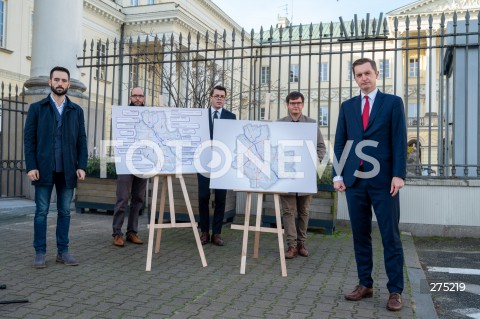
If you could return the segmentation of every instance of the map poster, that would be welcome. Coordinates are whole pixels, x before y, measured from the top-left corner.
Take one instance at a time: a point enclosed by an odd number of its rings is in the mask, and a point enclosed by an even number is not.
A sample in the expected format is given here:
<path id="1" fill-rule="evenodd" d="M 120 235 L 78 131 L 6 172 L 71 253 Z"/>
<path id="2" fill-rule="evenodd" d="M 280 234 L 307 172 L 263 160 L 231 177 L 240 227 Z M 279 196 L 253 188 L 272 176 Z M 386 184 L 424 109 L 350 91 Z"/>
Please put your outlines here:
<path id="1" fill-rule="evenodd" d="M 199 108 L 140 107 L 134 106 L 112 106 L 112 131 L 117 174 L 132 174 L 146 176 L 152 176 L 158 174 L 185 174 L 201 172 L 207 172 L 199 165 L 195 165 L 197 149 L 201 148 L 209 154 L 210 148 L 204 146 L 211 144 L 209 135 L 208 110 Z"/>
<path id="2" fill-rule="evenodd" d="M 211 189 L 228 189 L 257 192 L 286 192 L 317 193 L 316 177 L 317 153 L 316 149 L 317 141 L 317 123 L 247 121 L 241 120 L 219 120 L 215 121 L 213 138 L 214 146 L 212 150 L 210 168 L 211 168 L 210 185 Z"/>

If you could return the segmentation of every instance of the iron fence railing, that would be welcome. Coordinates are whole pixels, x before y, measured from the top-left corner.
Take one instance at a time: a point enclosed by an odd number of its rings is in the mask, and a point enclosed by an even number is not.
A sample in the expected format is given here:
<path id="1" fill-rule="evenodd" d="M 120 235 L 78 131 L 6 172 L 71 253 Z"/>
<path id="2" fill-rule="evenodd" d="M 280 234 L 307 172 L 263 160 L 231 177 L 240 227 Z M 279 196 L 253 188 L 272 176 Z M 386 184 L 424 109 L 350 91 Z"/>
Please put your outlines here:
<path id="1" fill-rule="evenodd" d="M 316 119 L 326 140 L 333 142 L 340 103 L 360 92 L 351 74 L 351 63 L 362 56 L 376 60 L 379 73 L 377 85 L 381 91 L 401 96 L 405 105 L 405 114 L 408 125 L 409 158 L 408 167 L 409 176 L 417 178 L 478 178 L 480 174 L 480 135 L 479 44 L 480 40 L 479 19 L 471 20 L 468 13 L 464 16 L 416 17 L 397 20 L 380 19 L 381 23 L 375 20 L 303 25 L 264 30 L 252 34 L 229 32 L 174 34 L 140 34 L 134 37 L 84 42 L 82 54 L 77 58 L 82 81 L 87 86 L 85 107 L 86 123 L 90 153 L 98 153 L 99 141 L 111 137 L 110 113 L 112 105 L 128 104 L 129 89 L 140 85 L 146 92 L 148 105 L 180 107 L 208 107 L 208 91 L 215 85 L 222 84 L 228 89 L 226 107 L 236 113 L 239 119 L 264 120 L 265 108 L 269 107 L 270 121 L 286 115 L 285 96 L 294 89 L 305 94 L 304 114 Z M 11 99 L 4 97 L 2 88 L 2 112 L 24 116 L 22 112 L 3 106 Z M 3 174 L 13 164 L 2 164 Z M 9 140 L 2 134 L 3 145 Z M 2 162 L 6 156 L 2 146 Z M 23 101 L 15 105 L 24 107 Z"/>

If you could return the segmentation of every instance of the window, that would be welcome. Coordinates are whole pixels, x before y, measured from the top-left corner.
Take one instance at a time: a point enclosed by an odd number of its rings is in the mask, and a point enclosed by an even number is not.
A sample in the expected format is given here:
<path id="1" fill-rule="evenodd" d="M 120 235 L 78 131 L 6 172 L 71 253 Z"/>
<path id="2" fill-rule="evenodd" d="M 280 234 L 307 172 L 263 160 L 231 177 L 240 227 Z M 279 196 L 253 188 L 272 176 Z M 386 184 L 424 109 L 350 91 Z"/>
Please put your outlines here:
<path id="1" fill-rule="evenodd" d="M 318 120 L 318 124 L 321 126 L 328 126 L 328 107 L 326 106 L 321 106 L 319 109 Z"/>
<path id="2" fill-rule="evenodd" d="M 290 70 L 289 81 L 292 82 L 298 82 L 299 80 L 299 65 L 297 64 L 293 64 L 291 65 L 290 66 Z"/>
<path id="3" fill-rule="evenodd" d="M 409 61 L 409 77 L 417 77 L 419 74 L 419 63 L 418 58 L 411 58 Z"/>
<path id="4" fill-rule="evenodd" d="M 155 4 L 155 0 L 148 0 L 148 4 L 150 5 L 151 4 Z"/>
<path id="5" fill-rule="evenodd" d="M 131 0 L 131 6 L 138 6 L 138 0 Z"/>
<path id="6" fill-rule="evenodd" d="M 417 104 L 409 104 L 408 107 L 408 117 L 410 118 L 415 117 L 415 118 L 417 117 L 417 113 L 418 107 L 417 109 Z"/>
<path id="7" fill-rule="evenodd" d="M 6 36 L 5 38 L 6 31 L 5 33 L 6 25 L 6 0 L 0 0 L 0 47 L 5 47 L 6 43 L 5 44 Z"/>
<path id="8" fill-rule="evenodd" d="M 390 78 L 390 64 L 388 59 L 384 60 L 380 60 L 379 67 L 379 78 L 384 78 L 382 77 L 389 78 Z"/>
<path id="9" fill-rule="evenodd" d="M 137 59 L 133 58 L 132 57 L 130 68 L 130 87 L 133 88 L 138 86 L 139 84 L 139 80 L 138 63 Z"/>
<path id="10" fill-rule="evenodd" d="M 97 59 L 97 64 L 98 66 L 96 70 L 96 78 L 99 80 L 105 80 L 105 72 L 106 66 L 105 68 L 106 62 L 106 45 L 102 43 L 98 46 Z"/>
<path id="11" fill-rule="evenodd" d="M 261 74 L 260 83 L 263 84 L 268 84 L 270 81 L 270 67 L 262 67 L 261 70 Z"/>
<path id="12" fill-rule="evenodd" d="M 319 66 L 319 80 L 322 81 L 328 81 L 328 63 L 321 63 Z"/>
<path id="13" fill-rule="evenodd" d="M 353 62 L 349 61 L 347 63 L 347 80 L 352 80 L 352 74 L 353 76 L 352 69 L 352 63 Z"/>

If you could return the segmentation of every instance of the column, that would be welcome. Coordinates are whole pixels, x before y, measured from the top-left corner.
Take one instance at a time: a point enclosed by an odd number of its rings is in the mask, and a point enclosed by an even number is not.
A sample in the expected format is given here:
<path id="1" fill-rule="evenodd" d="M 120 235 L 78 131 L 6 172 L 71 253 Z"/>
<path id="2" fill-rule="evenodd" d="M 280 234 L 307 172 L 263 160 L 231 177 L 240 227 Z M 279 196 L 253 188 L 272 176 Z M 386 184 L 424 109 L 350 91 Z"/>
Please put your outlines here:
<path id="1" fill-rule="evenodd" d="M 48 85 L 49 73 L 54 66 L 63 66 L 70 70 L 71 86 L 68 93 L 69 96 L 84 97 L 82 93 L 86 90 L 86 86 L 79 81 L 80 75 L 79 69 L 76 67 L 77 61 L 77 54 L 81 53 L 82 33 L 83 5 L 83 1 L 77 0 L 35 0 L 34 5 L 34 11 L 32 43 L 31 78 L 24 84 L 28 88 L 27 95 L 45 95 L 51 92 Z"/>

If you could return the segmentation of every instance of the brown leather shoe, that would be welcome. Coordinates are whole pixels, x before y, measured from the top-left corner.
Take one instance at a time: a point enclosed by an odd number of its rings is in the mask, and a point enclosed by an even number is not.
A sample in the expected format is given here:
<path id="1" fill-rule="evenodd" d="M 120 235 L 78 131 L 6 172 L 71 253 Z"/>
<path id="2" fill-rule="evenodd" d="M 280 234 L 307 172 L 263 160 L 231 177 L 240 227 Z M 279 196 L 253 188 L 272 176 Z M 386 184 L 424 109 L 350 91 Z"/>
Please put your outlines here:
<path id="1" fill-rule="evenodd" d="M 124 247 L 125 243 L 121 235 L 115 235 L 113 240 L 113 244 L 116 246 L 120 247 Z"/>
<path id="2" fill-rule="evenodd" d="M 373 296 L 373 288 L 369 288 L 361 285 L 358 285 L 353 292 L 344 295 L 345 299 L 352 301 L 358 301 L 364 298 L 369 298 Z"/>
<path id="3" fill-rule="evenodd" d="M 211 240 L 214 245 L 220 246 L 224 246 L 224 242 L 221 238 L 219 234 L 213 234 L 212 236 L 212 240 Z"/>
<path id="4" fill-rule="evenodd" d="M 297 256 L 298 252 L 298 251 L 297 247 L 290 246 L 286 252 L 285 253 L 285 258 L 288 259 L 292 259 Z"/>
<path id="5" fill-rule="evenodd" d="M 201 232 L 200 240 L 201 240 L 202 245 L 203 245 L 207 244 L 210 240 L 210 236 L 208 232 Z"/>
<path id="6" fill-rule="evenodd" d="M 135 244 L 141 244 L 145 243 L 136 235 L 138 234 L 132 233 L 127 236 L 127 241 L 128 241 Z"/>
<path id="7" fill-rule="evenodd" d="M 388 301 L 386 307 L 386 308 L 391 311 L 398 311 L 402 309 L 403 302 L 402 301 L 401 294 L 397 293 L 391 293 L 390 292 Z"/>
<path id="8" fill-rule="evenodd" d="M 298 253 L 300 256 L 307 257 L 309 256 L 309 253 L 305 245 L 303 244 L 299 244 L 297 245 L 298 251 Z"/>

